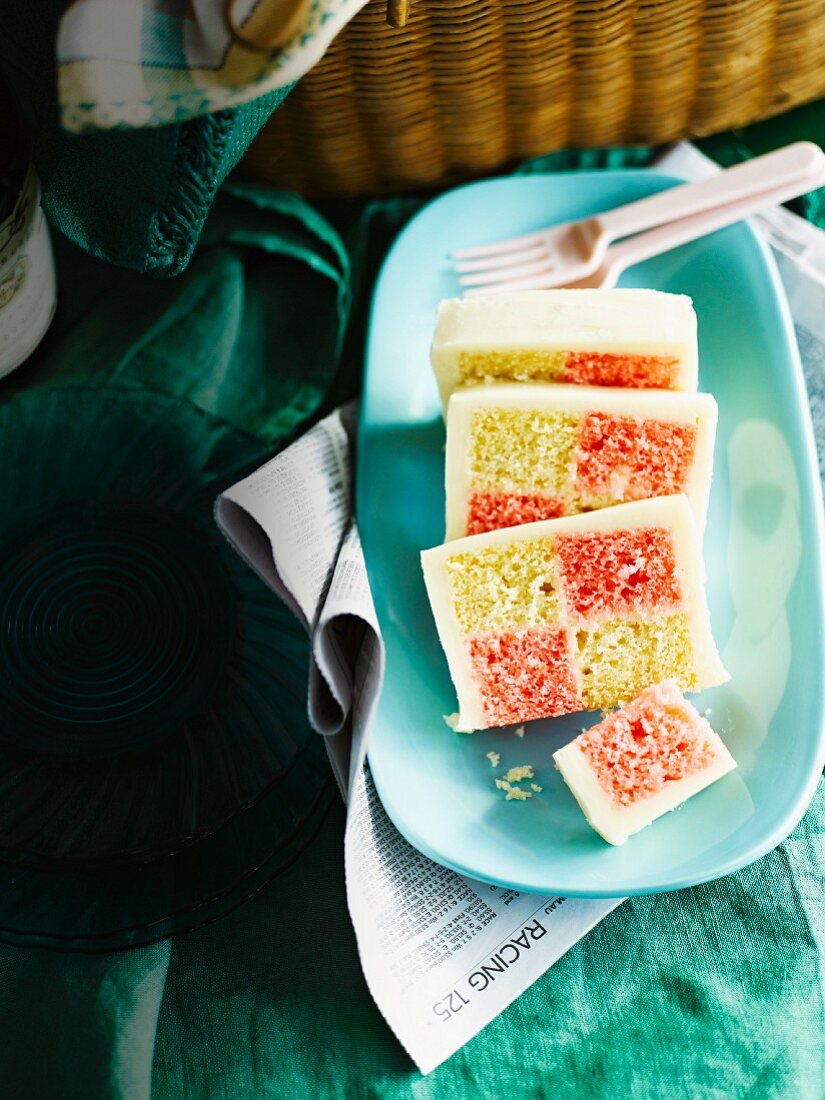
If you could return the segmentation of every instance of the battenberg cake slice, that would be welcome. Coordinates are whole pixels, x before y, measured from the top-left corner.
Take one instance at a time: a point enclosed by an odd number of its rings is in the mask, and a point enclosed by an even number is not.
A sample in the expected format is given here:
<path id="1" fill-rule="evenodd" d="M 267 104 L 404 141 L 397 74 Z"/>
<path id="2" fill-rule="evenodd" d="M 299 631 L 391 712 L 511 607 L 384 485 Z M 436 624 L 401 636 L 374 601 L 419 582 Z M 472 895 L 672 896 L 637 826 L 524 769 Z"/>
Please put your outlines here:
<path id="1" fill-rule="evenodd" d="M 683 492 L 693 508 L 700 530 L 704 528 L 711 480 L 717 409 L 712 395 L 546 384 L 478 386 L 453 393 L 448 405 L 446 463 L 446 540 L 518 524 L 559 517 L 628 501 Z"/>
<path id="2" fill-rule="evenodd" d="M 492 382 L 548 382 L 693 391 L 697 388 L 697 351 L 696 316 L 689 297 L 651 290 L 622 288 L 527 291 L 441 301 L 438 310 L 430 357 L 445 409 L 451 393 L 458 388 Z"/>
<path id="3" fill-rule="evenodd" d="M 624 707 L 612 713 L 554 754 L 554 761 L 592 828 L 611 844 L 618 845 L 734 769 L 737 764 L 714 729 L 682 695 L 677 683 L 671 679 L 648 687 Z"/>
<path id="4" fill-rule="evenodd" d="M 462 731 L 501 726 L 588 709 L 610 709 L 630 699 L 650 684 L 673 677 L 683 690 L 700 690 L 728 680 L 713 641 L 704 593 L 704 571 L 697 528 L 686 497 L 677 495 L 623 504 L 589 513 L 498 530 L 454 541 L 421 553 L 425 584 L 460 706 L 453 727 Z"/>

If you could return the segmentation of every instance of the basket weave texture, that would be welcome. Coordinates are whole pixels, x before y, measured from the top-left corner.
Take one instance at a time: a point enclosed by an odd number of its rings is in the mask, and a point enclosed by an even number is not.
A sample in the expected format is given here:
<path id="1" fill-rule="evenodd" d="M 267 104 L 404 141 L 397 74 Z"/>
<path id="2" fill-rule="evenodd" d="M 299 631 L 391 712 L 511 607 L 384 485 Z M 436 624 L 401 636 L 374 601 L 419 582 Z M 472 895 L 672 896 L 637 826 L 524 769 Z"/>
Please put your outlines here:
<path id="1" fill-rule="evenodd" d="M 825 0 L 415 0 L 408 24 L 400 30 L 388 27 L 386 0 L 371 0 L 337 37 L 320 64 L 310 71 L 261 133 L 243 162 L 247 174 L 314 195 L 377 193 L 425 186 L 487 172 L 509 161 L 568 147 L 635 143 L 654 144 L 689 136 L 700 136 L 765 117 L 825 93 Z"/>

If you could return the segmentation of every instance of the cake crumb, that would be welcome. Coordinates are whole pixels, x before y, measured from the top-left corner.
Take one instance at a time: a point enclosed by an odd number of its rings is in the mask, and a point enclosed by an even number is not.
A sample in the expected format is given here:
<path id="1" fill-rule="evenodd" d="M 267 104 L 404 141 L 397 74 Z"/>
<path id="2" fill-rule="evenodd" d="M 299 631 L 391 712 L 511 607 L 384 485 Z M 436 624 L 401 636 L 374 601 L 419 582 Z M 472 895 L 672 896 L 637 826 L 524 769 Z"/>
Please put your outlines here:
<path id="1" fill-rule="evenodd" d="M 451 714 L 442 716 L 443 720 L 450 729 L 456 732 L 468 735 L 473 734 L 478 731 L 472 730 L 460 730 L 456 729 L 459 718 L 459 712 L 455 712 Z"/>
<path id="2" fill-rule="evenodd" d="M 506 792 L 505 796 L 505 800 L 515 800 L 522 801 L 532 798 L 531 792 L 517 786 L 513 785 L 505 779 L 496 779 L 495 784 L 497 788 Z"/>
<path id="3" fill-rule="evenodd" d="M 523 724 L 515 728 L 514 732 L 517 737 L 522 738 L 525 736 L 525 729 Z"/>
<path id="4" fill-rule="evenodd" d="M 504 776 L 505 781 L 512 783 L 516 783 L 526 779 L 534 779 L 534 771 L 531 765 L 527 764 L 525 765 L 517 766 L 510 769 Z"/>
<path id="5" fill-rule="evenodd" d="M 486 758 L 490 761 L 492 767 L 497 767 L 500 762 L 500 754 L 494 751 L 491 751 L 486 754 Z"/>
<path id="6" fill-rule="evenodd" d="M 541 786 L 531 782 L 530 786 L 531 790 L 536 793 L 540 793 L 544 790 Z"/>

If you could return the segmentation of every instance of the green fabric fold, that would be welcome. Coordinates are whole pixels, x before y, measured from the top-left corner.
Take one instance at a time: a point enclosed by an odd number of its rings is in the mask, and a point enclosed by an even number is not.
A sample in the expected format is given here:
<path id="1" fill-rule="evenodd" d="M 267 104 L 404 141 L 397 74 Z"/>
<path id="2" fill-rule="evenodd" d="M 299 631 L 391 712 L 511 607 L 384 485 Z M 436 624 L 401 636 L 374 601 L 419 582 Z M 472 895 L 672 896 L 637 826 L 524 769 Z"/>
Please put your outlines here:
<path id="1" fill-rule="evenodd" d="M 282 442 L 318 410 L 339 362 L 350 309 L 350 273 L 347 252 L 332 225 L 299 198 L 255 185 L 238 183 L 226 186 L 205 229 L 202 243 L 189 269 L 173 281 L 161 281 L 105 267 L 59 242 L 61 296 L 54 328 L 29 362 L 0 385 L 0 397 L 26 389 L 86 385 L 96 387 L 111 385 L 149 389 L 182 398 L 273 445 Z"/>
<path id="2" fill-rule="evenodd" d="M 152 1067 L 156 1032 L 171 951 L 169 940 L 135 952 L 106 956 L 66 956 L 47 951 L 25 951 L 0 945 L 0 1020 L 3 1024 L 0 1063 L 0 1094 L 16 1100 L 44 1100 L 48 1097 L 59 1097 L 63 1100 L 89 1100 L 93 1097 L 110 1097 L 125 1100 L 148 1100 L 152 1094 Z"/>

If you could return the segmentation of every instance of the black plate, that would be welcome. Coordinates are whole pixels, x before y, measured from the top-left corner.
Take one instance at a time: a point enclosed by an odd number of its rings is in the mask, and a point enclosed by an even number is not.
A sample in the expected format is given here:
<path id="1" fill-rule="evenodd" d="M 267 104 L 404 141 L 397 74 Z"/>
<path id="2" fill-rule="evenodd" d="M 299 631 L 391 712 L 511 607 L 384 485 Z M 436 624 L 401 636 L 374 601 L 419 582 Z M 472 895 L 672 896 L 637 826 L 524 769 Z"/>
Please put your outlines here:
<path id="1" fill-rule="evenodd" d="M 0 406 L 0 503 L 5 520 L 0 531 L 0 936 L 26 942 L 53 940 L 56 945 L 125 946 L 199 923 L 230 907 L 294 857 L 330 802 L 330 788 L 323 746 L 307 725 L 304 693 L 307 641 L 287 610 L 238 558 L 213 525 L 214 495 L 269 457 L 264 445 L 183 401 L 137 390 L 67 389 L 29 393 Z"/>

